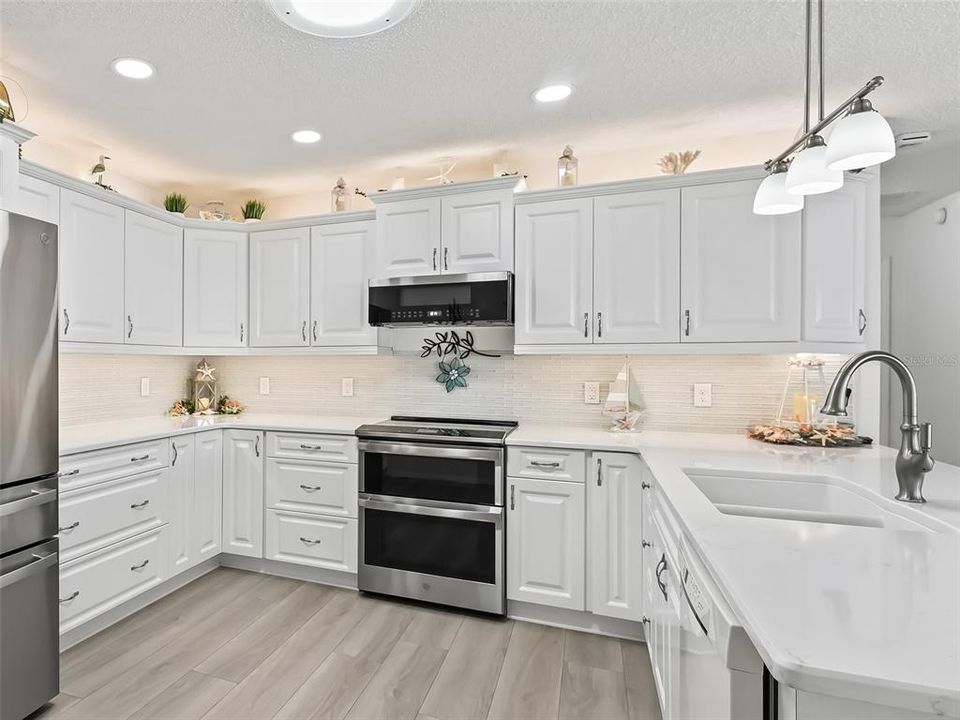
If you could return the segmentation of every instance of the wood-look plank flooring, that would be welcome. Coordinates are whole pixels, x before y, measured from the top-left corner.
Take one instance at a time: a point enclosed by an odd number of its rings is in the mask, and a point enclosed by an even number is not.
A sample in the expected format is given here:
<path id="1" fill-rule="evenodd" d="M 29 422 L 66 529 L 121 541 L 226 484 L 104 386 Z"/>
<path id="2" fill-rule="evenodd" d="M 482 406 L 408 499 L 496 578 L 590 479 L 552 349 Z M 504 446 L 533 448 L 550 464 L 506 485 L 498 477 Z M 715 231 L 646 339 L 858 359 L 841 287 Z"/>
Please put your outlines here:
<path id="1" fill-rule="evenodd" d="M 61 654 L 61 694 L 29 720 L 541 720 L 661 720 L 646 648 L 640 643 L 520 622 L 488 619 L 288 579 L 220 568 Z"/>

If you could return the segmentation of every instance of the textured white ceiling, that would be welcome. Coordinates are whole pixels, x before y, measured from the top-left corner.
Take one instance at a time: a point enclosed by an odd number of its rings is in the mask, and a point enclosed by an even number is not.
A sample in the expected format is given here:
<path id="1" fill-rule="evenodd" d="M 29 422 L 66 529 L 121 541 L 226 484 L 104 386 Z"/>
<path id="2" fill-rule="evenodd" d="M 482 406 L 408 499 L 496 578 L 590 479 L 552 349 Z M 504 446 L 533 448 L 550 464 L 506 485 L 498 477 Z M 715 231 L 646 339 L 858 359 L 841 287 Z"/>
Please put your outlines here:
<path id="1" fill-rule="evenodd" d="M 639 147 L 663 142 L 691 148 L 715 138 L 780 130 L 789 142 L 801 118 L 803 3 L 795 0 L 522 1 L 424 0 L 416 12 L 397 28 L 365 38 L 335 41 L 302 34 L 281 23 L 261 0 L 141 1 L 3 0 L 0 4 L 0 57 L 5 75 L 13 75 L 27 88 L 31 102 L 29 127 L 64 144 L 88 142 L 108 149 L 123 172 L 148 184 L 179 180 L 292 192 L 310 176 L 336 174 L 339 168 L 414 166 L 448 156 L 466 158 L 554 138 L 591 137 L 591 151 L 608 152 L 631 141 Z M 952 0 L 826 0 L 827 103 L 837 102 L 875 73 L 886 75 L 887 83 L 873 95 L 876 105 L 898 129 L 929 129 L 943 135 L 960 135 L 960 4 Z M 128 55 L 146 58 L 158 69 L 155 77 L 142 83 L 119 78 L 108 68 L 112 58 Z M 569 101 L 556 106 L 537 106 L 529 96 L 537 86 L 561 80 L 577 87 Z M 291 129 L 314 126 L 325 134 L 319 146 L 298 146 L 288 140 Z"/>

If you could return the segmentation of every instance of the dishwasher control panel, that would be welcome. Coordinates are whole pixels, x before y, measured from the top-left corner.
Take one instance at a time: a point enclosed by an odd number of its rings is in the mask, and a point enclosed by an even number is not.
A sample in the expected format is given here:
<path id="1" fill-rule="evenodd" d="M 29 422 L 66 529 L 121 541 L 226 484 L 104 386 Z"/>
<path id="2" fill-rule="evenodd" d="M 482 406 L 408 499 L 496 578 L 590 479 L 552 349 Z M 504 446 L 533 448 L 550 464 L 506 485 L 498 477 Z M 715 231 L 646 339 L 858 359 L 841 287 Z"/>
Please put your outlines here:
<path id="1" fill-rule="evenodd" d="M 705 633 L 709 636 L 711 632 L 712 622 L 712 603 L 698 582 L 695 572 L 688 561 L 686 548 L 681 545 L 679 552 L 679 566 L 680 574 L 683 584 L 683 590 L 691 610 L 695 613 Z"/>

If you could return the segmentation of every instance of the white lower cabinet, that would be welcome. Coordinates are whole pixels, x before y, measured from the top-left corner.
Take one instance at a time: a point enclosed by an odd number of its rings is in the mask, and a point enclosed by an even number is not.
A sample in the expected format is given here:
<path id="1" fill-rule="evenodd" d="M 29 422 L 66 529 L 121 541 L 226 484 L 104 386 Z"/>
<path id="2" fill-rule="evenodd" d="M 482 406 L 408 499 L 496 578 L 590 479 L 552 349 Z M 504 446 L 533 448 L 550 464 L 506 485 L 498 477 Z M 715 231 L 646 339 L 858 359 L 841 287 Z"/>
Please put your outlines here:
<path id="1" fill-rule="evenodd" d="M 585 491 L 583 483 L 510 477 L 508 483 L 507 548 L 507 598 L 576 610 L 585 610 Z"/>
<path id="2" fill-rule="evenodd" d="M 169 483 L 170 515 L 169 525 L 170 577 L 196 564 L 197 554 L 193 539 L 193 528 L 196 521 L 196 510 L 194 501 L 196 485 L 195 460 L 195 440 L 193 435 L 185 435 L 172 438 L 170 442 L 171 448 L 171 466 L 168 472 Z"/>
<path id="3" fill-rule="evenodd" d="M 357 500 L 358 484 L 357 464 L 269 458 L 266 462 L 266 506 L 280 510 L 295 511 L 356 518 L 358 510 Z"/>
<path id="4" fill-rule="evenodd" d="M 264 479 L 263 434 L 255 430 L 223 430 L 222 552 L 258 558 L 263 558 Z"/>
<path id="5" fill-rule="evenodd" d="M 192 526 L 192 544 L 196 552 L 195 563 L 219 555 L 221 550 L 223 483 L 223 432 L 219 430 L 197 433 L 195 441 L 195 453 L 194 516 Z"/>
<path id="6" fill-rule="evenodd" d="M 358 535 L 357 519 L 341 518 L 268 509 L 266 513 L 266 559 L 296 563 L 325 569 L 351 573 L 357 573 Z"/>

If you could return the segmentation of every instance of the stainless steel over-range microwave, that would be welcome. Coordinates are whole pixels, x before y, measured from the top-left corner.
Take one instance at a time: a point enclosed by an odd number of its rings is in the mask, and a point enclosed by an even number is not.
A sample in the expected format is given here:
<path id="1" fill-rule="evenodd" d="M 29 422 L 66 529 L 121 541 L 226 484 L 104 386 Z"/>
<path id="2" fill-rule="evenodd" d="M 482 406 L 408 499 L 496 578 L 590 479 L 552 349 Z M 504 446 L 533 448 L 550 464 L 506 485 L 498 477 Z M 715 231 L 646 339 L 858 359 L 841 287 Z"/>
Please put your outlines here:
<path id="1" fill-rule="evenodd" d="M 369 281 L 368 323 L 373 326 L 467 325 L 510 326 L 514 325 L 514 291 L 513 274 L 508 272 L 466 274 L 395 278 Z"/>

